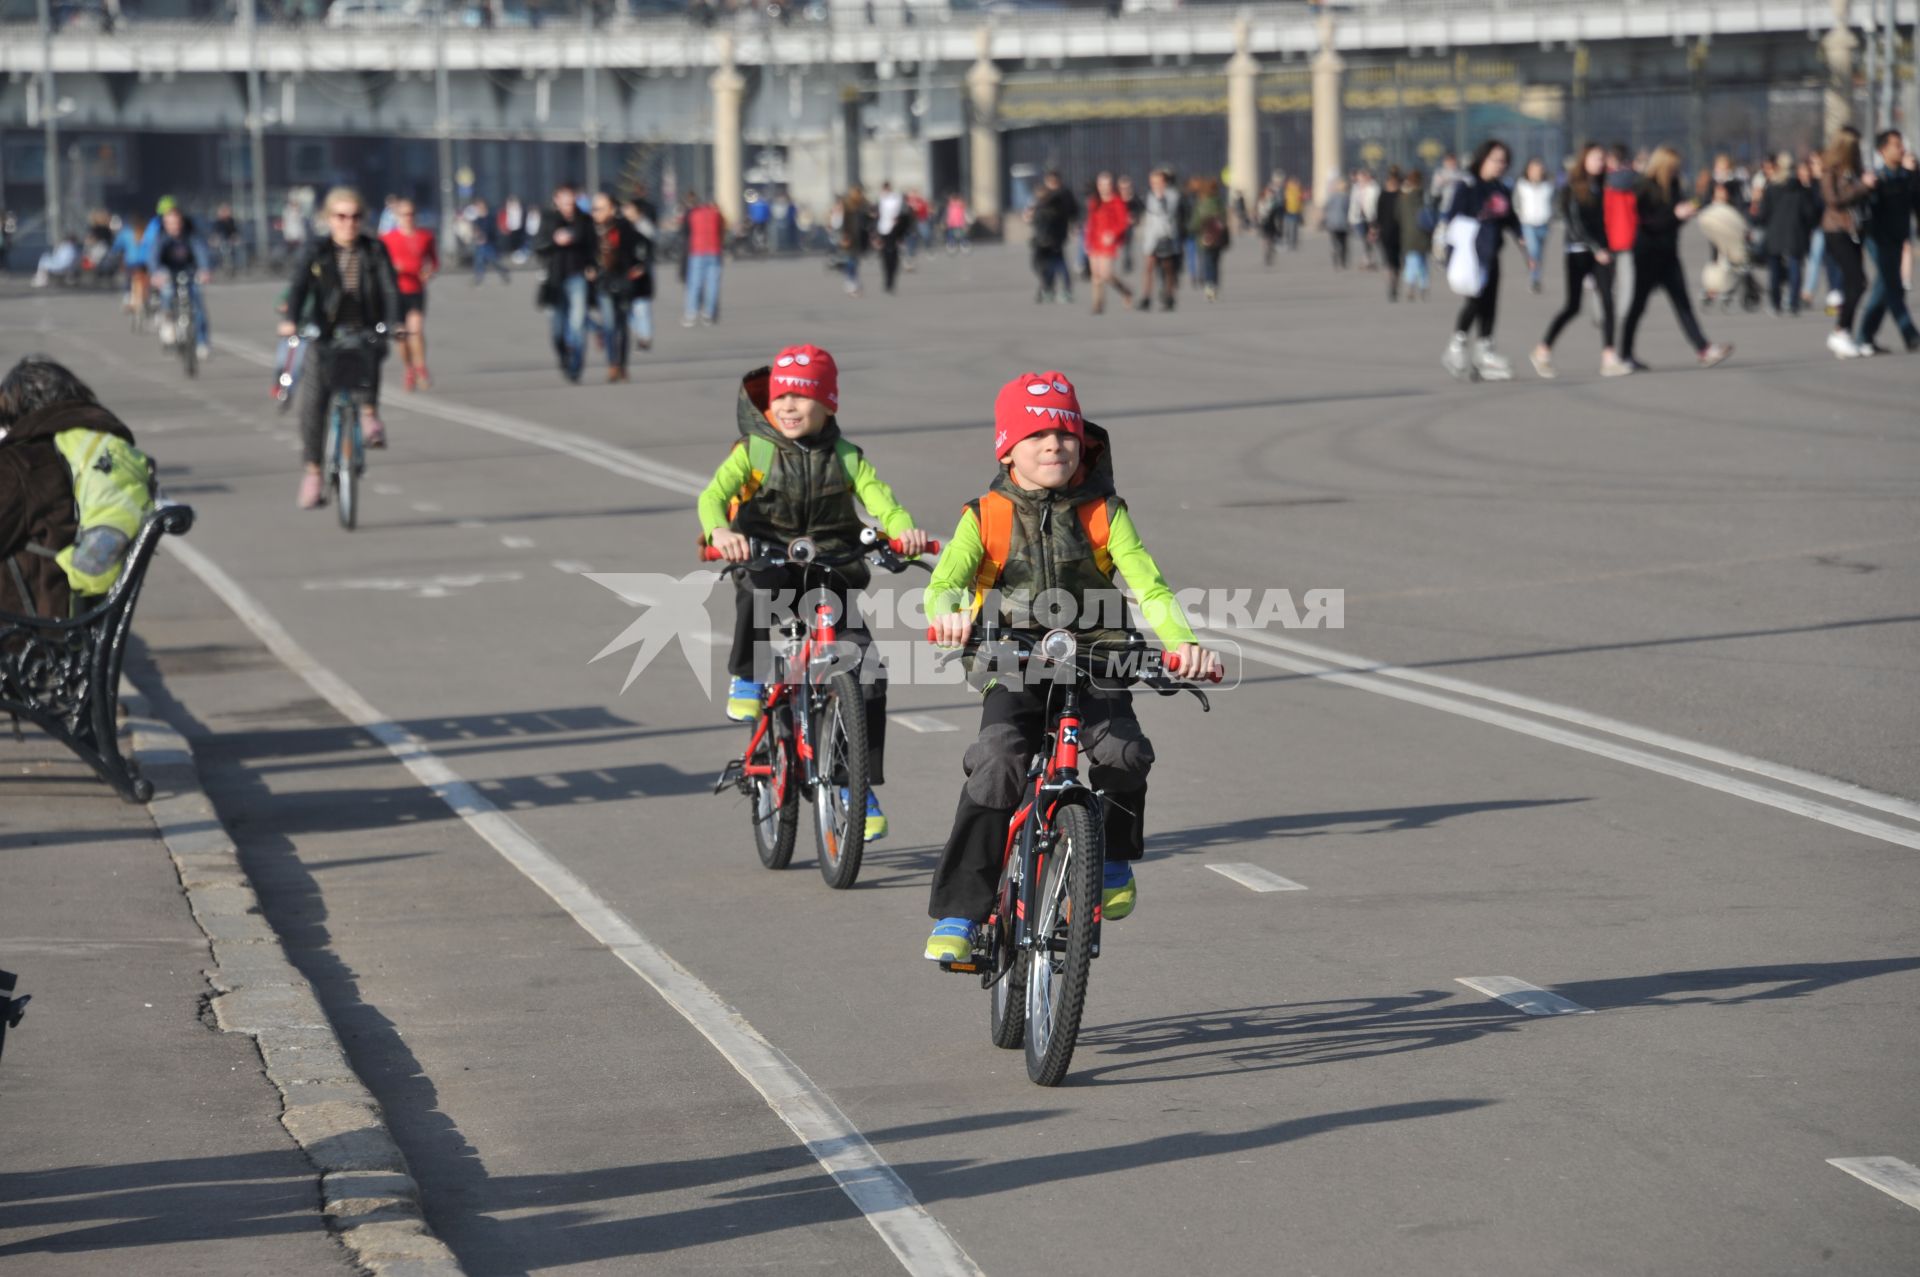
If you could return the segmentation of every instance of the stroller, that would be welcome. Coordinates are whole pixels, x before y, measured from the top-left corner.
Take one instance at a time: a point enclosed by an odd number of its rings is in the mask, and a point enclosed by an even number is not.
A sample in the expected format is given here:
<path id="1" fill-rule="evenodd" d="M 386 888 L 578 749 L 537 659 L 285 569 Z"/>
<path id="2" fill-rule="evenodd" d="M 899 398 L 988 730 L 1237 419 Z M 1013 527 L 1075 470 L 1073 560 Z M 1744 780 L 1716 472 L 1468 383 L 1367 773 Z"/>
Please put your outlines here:
<path id="1" fill-rule="evenodd" d="M 1754 266 L 1754 253 L 1751 241 L 1752 231 L 1745 217 L 1732 204 L 1714 203 L 1701 210 L 1695 220 L 1718 256 L 1702 268 L 1702 307 L 1710 308 L 1716 305 L 1730 312 L 1737 301 L 1745 312 L 1756 312 L 1762 304 L 1762 291 Z"/>

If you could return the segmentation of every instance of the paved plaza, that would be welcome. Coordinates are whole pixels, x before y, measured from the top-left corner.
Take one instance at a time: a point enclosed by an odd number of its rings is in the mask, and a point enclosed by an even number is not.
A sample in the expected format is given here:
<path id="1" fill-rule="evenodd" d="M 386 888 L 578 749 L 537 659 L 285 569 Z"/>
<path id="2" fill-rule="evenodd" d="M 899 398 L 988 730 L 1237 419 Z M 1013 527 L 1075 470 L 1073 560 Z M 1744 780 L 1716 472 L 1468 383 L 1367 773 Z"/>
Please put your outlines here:
<path id="1" fill-rule="evenodd" d="M 719 326 L 682 330 L 677 287 L 663 288 L 658 341 L 612 386 L 596 350 L 579 387 L 556 372 L 531 279 L 432 285 L 432 393 L 406 396 L 393 369 L 358 531 L 294 508 L 298 445 L 267 394 L 276 283 L 211 288 L 214 355 L 192 382 L 102 294 L 0 298 L 0 364 L 38 349 L 74 366 L 128 424 L 197 525 L 149 574 L 128 675 L 179 732 L 273 924 L 405 1151 L 427 1220 L 469 1273 L 932 1273 L 1162 1275 L 1906 1274 L 1920 1251 L 1920 1210 L 1830 1161 L 1920 1157 L 1920 642 L 1920 357 L 1832 360 L 1820 317 L 1704 316 L 1734 360 L 1702 372 L 1658 301 L 1638 343 L 1652 373 L 1602 381 L 1597 332 L 1582 319 L 1558 343 L 1559 381 L 1536 380 L 1523 358 L 1559 304 L 1557 265 L 1536 297 L 1510 255 L 1498 339 L 1520 370 L 1511 385 L 1457 385 L 1440 368 L 1452 302 L 1388 305 L 1379 275 L 1332 272 L 1314 236 L 1267 271 L 1251 238 L 1230 251 L 1218 303 L 1187 293 L 1174 313 L 1040 306 L 1018 249 L 925 261 L 894 294 L 848 299 L 817 260 L 729 264 Z M 936 538 L 992 477 L 992 396 L 1015 372 L 1061 369 L 1113 441 L 1118 488 L 1175 589 L 1343 591 L 1342 629 L 1215 629 L 1237 681 L 1212 700 L 1142 698 L 1156 752 L 1137 914 L 1107 928 L 1069 1083 L 1043 1091 L 988 1040 L 986 994 L 922 960 L 927 892 L 978 716 L 972 692 L 895 673 L 884 802 L 893 826 L 849 892 L 824 887 L 804 822 L 793 868 L 761 868 L 741 799 L 710 790 L 745 735 L 719 713 L 728 604 L 715 603 L 711 701 L 674 647 L 622 692 L 629 656 L 591 661 L 642 609 L 589 575 L 694 571 L 693 492 L 731 446 L 740 375 L 798 341 L 838 357 L 843 427 Z M 194 928 L 152 829 L 33 732 L 0 754 L 0 959 L 36 997 L 0 1071 L 0 1184 L 0 1273 L 347 1271 L 299 1200 L 299 1163 L 255 1054 L 201 1026 Z M 59 943 L 61 910 L 88 893 L 114 903 L 91 948 Z M 158 1084 L 181 1097 L 157 1118 L 109 1100 Z M 859 1135 L 822 1142 L 822 1110 Z"/>

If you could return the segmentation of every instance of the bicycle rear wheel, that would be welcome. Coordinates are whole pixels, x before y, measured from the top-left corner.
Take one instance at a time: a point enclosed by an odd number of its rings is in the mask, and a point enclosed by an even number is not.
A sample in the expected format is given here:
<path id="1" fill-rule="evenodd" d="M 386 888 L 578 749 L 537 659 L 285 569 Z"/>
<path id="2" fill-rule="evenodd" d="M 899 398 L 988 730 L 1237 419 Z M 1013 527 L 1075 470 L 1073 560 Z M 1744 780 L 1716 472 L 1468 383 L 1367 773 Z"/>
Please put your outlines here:
<path id="1" fill-rule="evenodd" d="M 357 525 L 357 500 L 360 466 L 356 408 L 343 397 L 335 401 L 329 435 L 330 478 L 335 489 L 337 515 L 341 526 L 351 532 Z"/>
<path id="2" fill-rule="evenodd" d="M 1101 833 L 1088 807 L 1072 803 L 1060 809 L 1056 822 L 1056 840 L 1044 863 L 1041 889 L 1037 895 L 1038 916 L 1032 923 L 1043 944 L 1031 951 L 1025 984 L 1025 1051 L 1029 1079 L 1042 1086 L 1056 1086 L 1065 1078 L 1077 1040 L 1091 965 L 1096 910 L 1101 899 L 1103 849 Z"/>
<path id="3" fill-rule="evenodd" d="M 863 854 L 869 771 L 864 698 L 858 682 L 850 672 L 833 675 L 826 683 L 826 696 L 818 712 L 813 737 L 819 783 L 814 794 L 815 830 L 819 869 L 828 886 L 838 889 L 851 888 L 858 876 Z"/>
<path id="4" fill-rule="evenodd" d="M 798 791 L 792 759 L 792 731 L 789 711 L 784 703 L 768 712 L 776 716 L 747 762 L 773 768 L 774 777 L 755 777 L 751 780 L 754 835 L 761 864 L 771 870 L 784 869 L 790 862 L 795 847 L 799 810 Z"/>
<path id="5" fill-rule="evenodd" d="M 186 375 L 190 378 L 197 377 L 197 358 L 196 335 L 193 326 L 191 308 L 183 319 L 176 316 L 175 327 L 177 346 Z"/>
<path id="6" fill-rule="evenodd" d="M 1025 989 L 1029 971 L 1029 954 L 1010 943 L 1008 929 L 996 919 L 994 925 L 1001 932 L 995 958 L 995 981 L 990 988 L 989 1023 L 991 1040 L 996 1047 L 1009 1050 L 1021 1049 L 1025 1038 Z"/>

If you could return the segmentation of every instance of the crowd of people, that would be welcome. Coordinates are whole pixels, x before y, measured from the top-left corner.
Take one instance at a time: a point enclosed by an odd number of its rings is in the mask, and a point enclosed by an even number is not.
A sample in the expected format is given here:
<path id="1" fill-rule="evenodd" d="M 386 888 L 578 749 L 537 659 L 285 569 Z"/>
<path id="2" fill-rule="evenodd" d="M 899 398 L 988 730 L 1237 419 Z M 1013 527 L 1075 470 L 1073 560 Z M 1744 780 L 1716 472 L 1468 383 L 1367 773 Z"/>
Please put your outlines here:
<path id="1" fill-rule="evenodd" d="M 1195 176 L 1182 187 L 1173 168 L 1160 165 L 1149 171 L 1145 192 L 1137 189 L 1130 175 L 1100 172 L 1088 185 L 1082 197 L 1076 198 L 1058 170 L 1048 169 L 1021 216 L 1028 229 L 1032 268 L 1037 280 L 1035 303 L 1072 304 L 1075 273 L 1089 284 L 1092 314 L 1103 314 L 1109 291 L 1137 310 L 1150 311 L 1157 297 L 1163 310 L 1174 310 L 1182 275 L 1211 302 L 1220 294 L 1222 256 L 1231 245 L 1234 220 L 1221 180 Z M 1237 220 L 1247 221 L 1242 207 Z"/>

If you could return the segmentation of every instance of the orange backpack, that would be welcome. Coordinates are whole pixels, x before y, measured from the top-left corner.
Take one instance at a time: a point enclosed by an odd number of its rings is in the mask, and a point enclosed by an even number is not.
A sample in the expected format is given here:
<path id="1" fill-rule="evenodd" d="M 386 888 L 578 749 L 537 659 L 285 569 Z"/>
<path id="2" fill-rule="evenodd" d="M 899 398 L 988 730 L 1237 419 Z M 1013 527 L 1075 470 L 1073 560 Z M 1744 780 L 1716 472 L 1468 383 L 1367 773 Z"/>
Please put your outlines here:
<path id="1" fill-rule="evenodd" d="M 1015 515 L 1012 499 L 1002 493 L 990 491 L 974 502 L 983 550 L 974 581 L 976 608 L 987 591 L 997 584 L 1009 556 Z M 1111 512 L 1109 498 L 1096 498 L 1081 503 L 1075 510 L 1075 515 L 1094 551 L 1096 566 L 1104 573 L 1111 575 L 1113 564 L 1109 549 Z"/>

